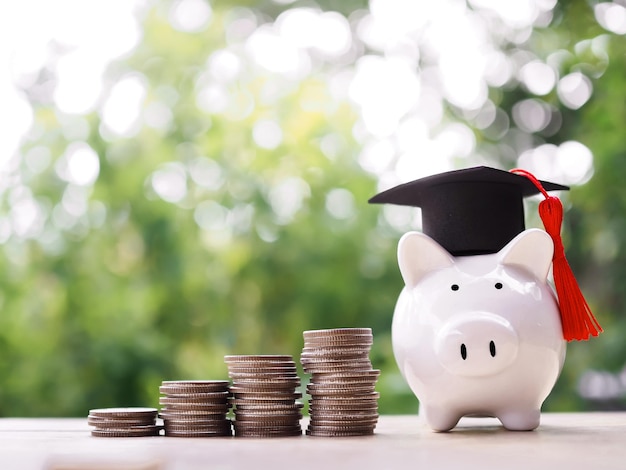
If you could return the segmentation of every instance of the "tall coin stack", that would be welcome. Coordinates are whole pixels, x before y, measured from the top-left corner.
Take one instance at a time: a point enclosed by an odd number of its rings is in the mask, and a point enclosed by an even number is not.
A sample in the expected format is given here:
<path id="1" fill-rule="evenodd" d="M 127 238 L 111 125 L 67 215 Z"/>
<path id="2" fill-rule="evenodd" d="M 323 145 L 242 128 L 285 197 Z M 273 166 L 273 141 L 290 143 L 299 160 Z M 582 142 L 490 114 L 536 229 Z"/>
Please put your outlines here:
<path id="1" fill-rule="evenodd" d="M 159 414 L 163 421 L 166 436 L 179 437 L 209 437 L 232 436 L 231 423 L 227 416 L 230 406 L 228 399 L 229 395 L 229 380 L 202 380 L 200 381 L 163 381 L 159 389 L 160 393 L 164 395 L 159 398 L 160 405 L 164 405 Z"/>
<path id="2" fill-rule="evenodd" d="M 107 408 L 93 409 L 89 411 L 88 420 L 88 424 L 96 428 L 91 432 L 92 436 L 101 437 L 134 437 L 155 436 L 159 435 L 160 427 L 156 424 L 157 412 L 157 408 L 130 407 L 128 408 Z"/>
<path id="3" fill-rule="evenodd" d="M 305 434 L 322 437 L 359 436 L 373 434 L 378 420 L 378 402 L 379 394 L 374 390 L 381 371 L 372 369 L 369 354 L 374 339 L 370 328 L 342 328 L 338 329 L 304 331 L 304 347 L 300 358 L 305 372 L 312 375 L 307 388 L 310 398 L 309 404 L 310 422 Z"/>
<path id="4" fill-rule="evenodd" d="M 233 382 L 231 388 L 233 409 L 235 418 L 233 424 L 236 437 L 282 437 L 303 435 L 300 423 L 302 403 L 295 401 L 303 395 L 295 390 L 300 384 L 293 357 L 289 355 L 229 355 L 224 358 L 229 370 L 229 375 Z"/>

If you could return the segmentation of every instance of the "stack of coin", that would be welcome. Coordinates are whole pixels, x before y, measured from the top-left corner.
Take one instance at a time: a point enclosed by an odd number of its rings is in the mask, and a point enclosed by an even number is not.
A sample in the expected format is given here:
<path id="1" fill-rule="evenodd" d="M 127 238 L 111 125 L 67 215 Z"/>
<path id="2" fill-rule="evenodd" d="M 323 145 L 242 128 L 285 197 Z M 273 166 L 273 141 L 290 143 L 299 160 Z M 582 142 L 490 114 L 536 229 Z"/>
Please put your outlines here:
<path id="1" fill-rule="evenodd" d="M 281 437 L 302 435 L 302 429 L 300 424 L 302 403 L 295 401 L 303 395 L 295 390 L 300 384 L 293 357 L 289 355 L 246 355 L 234 356 L 224 356 L 233 382 L 230 389 L 233 396 L 232 401 L 234 413 L 234 429 L 236 437 Z"/>
<path id="2" fill-rule="evenodd" d="M 378 402 L 379 394 L 374 390 L 381 371 L 372 369 L 369 354 L 373 340 L 371 328 L 342 328 L 338 329 L 304 331 L 304 345 L 301 360 L 305 372 L 311 374 L 311 379 L 307 387 L 307 391 L 311 397 L 309 403 L 310 422 L 306 431 L 307 435 L 324 437 L 357 436 L 373 434 L 378 418 Z"/>
<path id="3" fill-rule="evenodd" d="M 92 436 L 101 437 L 134 437 L 155 436 L 159 435 L 160 427 L 156 424 L 157 412 L 157 408 L 130 407 L 128 408 L 111 408 L 93 409 L 89 411 L 88 420 L 88 424 L 96 428 L 91 432 Z"/>
<path id="4" fill-rule="evenodd" d="M 229 380 L 201 380 L 199 381 L 163 381 L 159 389 L 162 395 L 159 400 L 160 404 L 164 406 L 158 414 L 163 419 L 165 435 L 173 437 L 207 437 L 232 436 L 231 423 L 227 416 L 230 407 L 229 400 Z"/>

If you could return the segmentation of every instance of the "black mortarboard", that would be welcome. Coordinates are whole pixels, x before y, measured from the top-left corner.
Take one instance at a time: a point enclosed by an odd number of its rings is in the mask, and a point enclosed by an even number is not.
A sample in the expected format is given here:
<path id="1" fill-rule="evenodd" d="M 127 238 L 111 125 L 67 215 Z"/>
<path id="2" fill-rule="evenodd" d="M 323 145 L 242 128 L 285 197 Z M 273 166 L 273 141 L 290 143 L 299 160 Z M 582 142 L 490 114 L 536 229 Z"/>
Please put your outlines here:
<path id="1" fill-rule="evenodd" d="M 466 169 L 447 172 L 423 178 L 394 187 L 371 198 L 369 203 L 388 203 L 422 208 L 422 230 L 454 256 L 496 253 L 525 229 L 523 199 L 541 192 L 534 183 L 526 177 L 509 172 L 487 167 L 475 167 Z M 569 190 L 567 186 L 541 181 L 546 191 L 559 190 Z"/>

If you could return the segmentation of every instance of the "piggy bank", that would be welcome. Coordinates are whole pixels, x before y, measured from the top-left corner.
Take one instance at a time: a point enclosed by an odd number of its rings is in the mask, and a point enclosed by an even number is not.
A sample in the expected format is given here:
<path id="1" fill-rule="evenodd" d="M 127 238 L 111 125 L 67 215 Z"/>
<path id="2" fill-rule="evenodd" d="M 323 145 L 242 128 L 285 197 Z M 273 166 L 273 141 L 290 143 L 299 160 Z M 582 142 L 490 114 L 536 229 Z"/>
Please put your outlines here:
<path id="1" fill-rule="evenodd" d="M 406 285 L 397 301 L 392 324 L 392 337 L 394 354 L 401 372 L 420 402 L 420 413 L 433 430 L 446 431 L 455 427 L 462 416 L 495 416 L 507 430 L 533 430 L 540 424 L 540 407 L 555 384 L 564 363 L 566 346 L 563 337 L 557 300 L 547 280 L 553 253 L 553 241 L 547 233 L 538 229 L 529 229 L 520 233 L 499 251 L 492 254 L 454 257 L 428 235 L 411 231 L 401 238 L 398 248 L 399 267 Z"/>

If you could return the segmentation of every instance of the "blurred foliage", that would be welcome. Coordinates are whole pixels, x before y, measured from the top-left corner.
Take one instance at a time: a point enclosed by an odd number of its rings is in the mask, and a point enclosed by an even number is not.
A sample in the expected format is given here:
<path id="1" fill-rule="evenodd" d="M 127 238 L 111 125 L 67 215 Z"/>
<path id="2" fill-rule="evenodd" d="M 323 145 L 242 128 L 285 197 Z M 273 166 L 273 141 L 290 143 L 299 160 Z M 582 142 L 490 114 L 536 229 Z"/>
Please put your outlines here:
<path id="1" fill-rule="evenodd" d="M 390 334 L 391 316 L 402 282 L 396 266 L 395 248 L 400 233 L 387 223 L 380 208 L 365 203 L 377 190 L 375 178 L 358 165 L 359 143 L 352 134 L 357 115 L 350 103 L 334 101 L 325 72 L 339 66 L 323 62 L 296 84 L 268 74 L 246 73 L 227 90 L 242 107 L 221 114 L 205 112 L 196 104 L 196 89 L 209 54 L 226 46 L 224 29 L 234 4 L 216 0 L 210 29 L 196 35 L 177 31 L 167 22 L 167 2 L 156 2 L 143 19 L 144 38 L 131 56 L 112 65 L 107 72 L 109 86 L 129 72 L 141 75 L 147 84 L 145 104 L 166 103 L 172 118 L 165 130 L 144 126 L 130 138 L 108 136 L 97 111 L 83 117 L 65 115 L 45 100 L 34 100 L 35 128 L 22 147 L 23 156 L 45 147 L 53 157 L 49 166 L 33 169 L 27 158 L 17 159 L 8 177 L 19 179 L 51 214 L 77 189 L 59 177 L 57 161 L 72 141 L 74 128 L 88 128 L 86 140 L 100 157 L 100 173 L 92 188 L 85 189 L 87 210 L 64 225 L 48 220 L 40 238 L 8 238 L 0 258 L 1 293 L 0 342 L 0 415 L 8 416 L 84 416 L 89 408 L 109 406 L 157 405 L 160 380 L 226 378 L 223 354 L 300 354 L 303 329 L 372 326 L 375 335 L 372 362 L 380 369 L 381 413 L 415 412 L 418 403 L 400 376 L 392 356 Z M 624 80 L 626 42 L 600 29 L 587 2 L 575 0 L 559 3 L 551 26 L 535 29 L 524 46 L 543 59 L 556 48 L 572 52 L 560 73 L 597 66 L 603 70 L 592 77 L 595 91 L 590 101 L 578 111 L 567 110 L 553 94 L 544 98 L 563 114 L 563 126 L 551 136 L 532 136 L 537 141 L 559 143 L 576 138 L 594 151 L 595 175 L 589 183 L 571 191 L 565 229 L 568 257 L 605 331 L 599 340 L 570 345 L 564 373 L 544 409 L 573 411 L 591 406 L 576 395 L 576 384 L 584 368 L 604 368 L 615 371 L 624 366 L 626 321 L 623 283 L 626 278 L 626 199 L 622 179 L 626 171 L 621 133 L 626 107 Z M 154 191 L 154 174 L 183 174 L 186 190 L 184 199 L 167 202 Z M 272 119 L 279 123 L 284 138 L 276 148 L 264 149 L 255 144 L 251 131 L 258 119 Z M 576 44 L 606 34 L 610 61 L 597 65 Z M 238 2 L 269 22 L 285 9 L 300 6 L 253 0 Z M 533 95 L 519 86 L 491 91 L 508 114 L 516 102 Z M 354 209 L 339 217 L 327 208 L 333 190 L 348 190 Z M 319 7 L 346 13 L 369 6 L 364 1 L 318 3 Z M 479 148 L 492 149 L 495 142 L 475 128 Z M 1 206 L 7 212 L 20 194 L 5 191 Z M 511 168 L 515 162 L 494 154 L 494 164 Z M 298 208 L 284 215 L 275 210 L 280 202 Z M 446 112 L 460 122 L 465 118 L 451 108 Z M 193 172 L 211 176 L 209 185 Z M 197 221 L 207 210 L 208 223 Z M 268 92 L 279 98 L 266 100 Z"/>
<path id="2" fill-rule="evenodd" d="M 569 206 L 565 218 L 563 232 L 569 262 L 575 272 L 587 299 L 605 331 L 599 337 L 588 342 L 570 343 L 563 372 L 553 393 L 546 402 L 545 409 L 563 411 L 582 409 L 623 409 L 626 405 L 626 393 L 616 402 L 608 401 L 588 402 L 574 392 L 584 370 L 606 371 L 619 376 L 626 363 L 626 345 L 623 340 L 626 329 L 626 298 L 621 287 L 626 277 L 626 200 L 622 177 L 626 172 L 623 159 L 626 146 L 619 136 L 621 124 L 626 116 L 626 98 L 623 83 L 626 66 L 626 41 L 623 36 L 609 34 L 596 23 L 591 12 L 592 3 L 576 1 L 559 3 L 557 20 L 551 28 L 561 38 L 561 46 L 571 53 L 570 60 L 563 63 L 564 72 L 581 71 L 593 78 L 594 92 L 588 103 L 578 110 L 572 110 L 562 107 L 563 124 L 559 132 L 552 137 L 553 143 L 575 139 L 588 146 L 594 156 L 594 175 L 586 184 L 573 188 L 568 196 Z M 594 40 L 607 45 L 604 53 L 591 45 Z"/>

